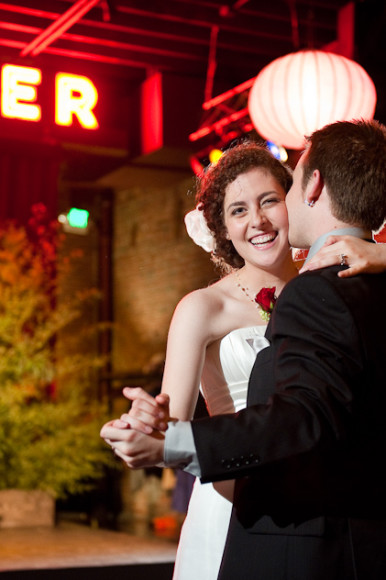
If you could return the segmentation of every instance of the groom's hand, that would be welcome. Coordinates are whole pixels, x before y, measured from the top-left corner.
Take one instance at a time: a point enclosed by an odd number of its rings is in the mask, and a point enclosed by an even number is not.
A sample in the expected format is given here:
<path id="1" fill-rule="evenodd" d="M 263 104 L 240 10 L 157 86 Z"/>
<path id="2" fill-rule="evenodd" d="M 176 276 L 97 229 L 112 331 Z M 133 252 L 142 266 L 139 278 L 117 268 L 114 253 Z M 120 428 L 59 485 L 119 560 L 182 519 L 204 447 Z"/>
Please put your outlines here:
<path id="1" fill-rule="evenodd" d="M 145 435 L 126 426 L 128 428 L 115 427 L 116 421 L 110 421 L 103 426 L 100 433 L 101 437 L 111 446 L 115 454 L 123 460 L 128 467 L 135 469 L 150 467 L 162 463 L 164 455 L 164 435 L 158 431 L 154 431 L 152 435 Z"/>
<path id="2" fill-rule="evenodd" d="M 155 398 L 150 395 L 140 388 L 130 388 L 126 387 L 123 391 L 124 396 L 132 402 L 132 404 L 129 412 L 122 415 L 120 419 L 115 425 L 117 427 L 124 427 L 124 424 L 144 434 L 149 435 L 155 431 L 165 431 L 167 428 L 167 423 L 170 419 L 169 412 L 169 396 L 163 393 L 159 394 Z"/>

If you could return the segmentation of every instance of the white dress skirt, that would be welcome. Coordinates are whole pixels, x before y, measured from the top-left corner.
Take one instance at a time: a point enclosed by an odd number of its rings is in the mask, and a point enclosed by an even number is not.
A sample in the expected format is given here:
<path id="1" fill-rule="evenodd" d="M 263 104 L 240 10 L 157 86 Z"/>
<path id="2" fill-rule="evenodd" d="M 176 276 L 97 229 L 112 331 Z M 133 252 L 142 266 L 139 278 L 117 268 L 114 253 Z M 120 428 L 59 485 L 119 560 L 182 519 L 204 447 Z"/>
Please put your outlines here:
<path id="1" fill-rule="evenodd" d="M 173 580 L 217 580 L 231 515 L 232 502 L 219 493 L 211 483 L 203 484 L 196 478 L 186 517 L 181 532 L 174 571 Z M 201 389 L 210 415 L 233 413 L 245 408 L 249 377 L 258 352 L 269 345 L 264 336 L 266 325 L 235 329 L 219 341 L 210 346 L 207 352 L 202 378 Z M 224 484 L 229 488 L 229 481 Z"/>

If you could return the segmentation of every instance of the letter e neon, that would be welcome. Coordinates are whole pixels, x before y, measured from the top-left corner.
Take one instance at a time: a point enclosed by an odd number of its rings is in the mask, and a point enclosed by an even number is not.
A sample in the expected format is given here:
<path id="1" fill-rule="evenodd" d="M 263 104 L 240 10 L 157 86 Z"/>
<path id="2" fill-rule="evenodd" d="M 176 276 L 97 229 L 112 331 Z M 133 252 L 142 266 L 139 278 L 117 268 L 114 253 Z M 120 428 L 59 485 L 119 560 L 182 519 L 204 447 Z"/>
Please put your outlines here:
<path id="1" fill-rule="evenodd" d="M 41 118 L 41 109 L 39 105 L 33 104 L 37 99 L 37 91 L 36 86 L 40 84 L 42 79 L 41 71 L 35 68 L 18 66 L 7 64 L 3 66 L 1 74 L 1 111 L 3 116 L 9 118 L 15 118 L 33 121 L 39 121 Z"/>

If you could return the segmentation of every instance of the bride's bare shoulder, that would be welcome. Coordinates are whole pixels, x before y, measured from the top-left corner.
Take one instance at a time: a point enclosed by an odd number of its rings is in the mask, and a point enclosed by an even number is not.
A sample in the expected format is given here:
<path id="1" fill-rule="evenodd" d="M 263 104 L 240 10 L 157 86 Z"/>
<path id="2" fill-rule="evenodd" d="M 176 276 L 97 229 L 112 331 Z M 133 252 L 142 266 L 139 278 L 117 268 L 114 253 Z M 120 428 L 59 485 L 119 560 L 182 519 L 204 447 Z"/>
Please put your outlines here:
<path id="1" fill-rule="evenodd" d="M 186 295 L 178 304 L 176 310 L 193 311 L 198 315 L 201 313 L 202 315 L 209 314 L 212 316 L 223 309 L 224 296 L 222 280 L 221 280 L 207 287 L 195 290 Z"/>
<path id="2" fill-rule="evenodd" d="M 208 327 L 211 326 L 215 335 L 218 331 L 217 328 L 223 317 L 224 312 L 227 311 L 227 302 L 229 299 L 228 282 L 226 277 L 207 287 L 195 290 L 185 296 L 178 304 L 174 314 L 174 318 L 182 319 L 189 321 L 193 324 L 204 324 Z"/>

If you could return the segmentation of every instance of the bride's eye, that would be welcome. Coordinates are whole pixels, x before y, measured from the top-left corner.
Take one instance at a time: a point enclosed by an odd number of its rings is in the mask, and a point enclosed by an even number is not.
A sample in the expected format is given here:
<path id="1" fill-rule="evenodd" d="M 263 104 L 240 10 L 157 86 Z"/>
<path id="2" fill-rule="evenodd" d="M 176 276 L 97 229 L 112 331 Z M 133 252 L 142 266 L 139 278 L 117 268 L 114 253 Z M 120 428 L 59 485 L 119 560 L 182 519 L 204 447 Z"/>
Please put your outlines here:
<path id="1" fill-rule="evenodd" d="M 243 207 L 237 207 L 233 209 L 231 213 L 232 216 L 236 216 L 240 215 L 245 212 L 245 208 Z"/>
<path id="2" fill-rule="evenodd" d="M 266 205 L 271 205 L 277 203 L 281 201 L 280 199 L 276 197 L 271 197 L 273 198 L 268 198 L 264 200 L 263 201 L 261 205 L 263 206 Z"/>

